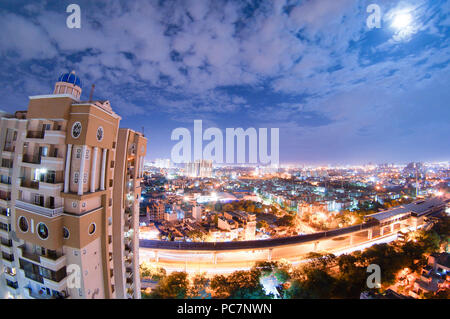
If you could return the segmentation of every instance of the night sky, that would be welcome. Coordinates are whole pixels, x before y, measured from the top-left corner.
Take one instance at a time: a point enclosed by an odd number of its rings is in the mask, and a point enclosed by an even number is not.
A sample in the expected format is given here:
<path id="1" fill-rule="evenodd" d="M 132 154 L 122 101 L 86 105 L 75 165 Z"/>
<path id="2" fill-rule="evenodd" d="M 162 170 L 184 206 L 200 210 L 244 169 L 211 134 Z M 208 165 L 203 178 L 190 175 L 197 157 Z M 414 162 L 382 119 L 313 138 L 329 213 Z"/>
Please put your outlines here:
<path id="1" fill-rule="evenodd" d="M 94 99 L 108 99 L 116 112 L 122 117 L 121 126 L 140 130 L 143 125 L 149 141 L 147 159 L 170 157 L 170 151 L 175 142 L 170 140 L 171 131 L 179 126 L 193 130 L 193 119 L 203 119 L 203 127 L 235 128 L 262 127 L 280 129 L 280 162 L 285 163 L 318 164 L 344 164 L 422 161 L 441 161 L 450 160 L 450 1 L 357 1 L 343 0 L 297 1 L 129 1 L 35 1 L 1 0 L 0 5 L 0 110 L 10 112 L 26 109 L 29 95 L 52 94 L 53 86 L 60 74 L 75 70 L 83 82 L 83 100 L 88 100 L 91 84 L 96 83 Z M 66 25 L 66 7 L 73 2 L 81 7 L 81 29 L 69 29 Z M 367 25 L 367 5 L 376 3 L 381 9 L 381 28 L 370 29 Z M 409 19 L 398 20 L 399 14 Z"/>

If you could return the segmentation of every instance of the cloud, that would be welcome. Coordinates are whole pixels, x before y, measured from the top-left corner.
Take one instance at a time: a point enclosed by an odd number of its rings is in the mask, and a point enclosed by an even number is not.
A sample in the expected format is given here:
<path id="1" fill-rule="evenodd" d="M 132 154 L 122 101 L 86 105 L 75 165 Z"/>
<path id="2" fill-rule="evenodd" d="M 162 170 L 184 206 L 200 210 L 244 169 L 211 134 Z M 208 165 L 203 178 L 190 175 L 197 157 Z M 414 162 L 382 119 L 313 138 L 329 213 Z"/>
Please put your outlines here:
<path id="1" fill-rule="evenodd" d="M 142 115 L 151 114 L 151 121 L 159 116 L 171 121 L 167 126 L 202 118 L 206 122 L 220 126 L 242 125 L 247 120 L 248 126 L 269 125 L 282 128 L 283 144 L 313 150 L 318 154 L 310 158 L 346 156 L 353 147 L 366 152 L 369 144 L 376 145 L 387 138 L 389 132 L 398 137 L 397 142 L 409 135 L 417 138 L 419 129 L 411 128 L 406 119 L 411 113 L 401 105 L 408 99 L 413 111 L 420 113 L 424 104 L 436 104 L 435 113 L 444 107 L 438 98 L 447 90 L 435 83 L 448 82 L 449 44 L 449 1 L 409 1 L 408 5 L 414 8 L 417 30 L 407 41 L 393 41 L 396 32 L 389 27 L 389 17 L 405 4 L 379 0 L 384 16 L 383 29 L 368 30 L 365 24 L 367 1 L 296 1 L 292 0 L 282 1 L 109 1 L 79 1 L 82 12 L 82 28 L 78 30 L 65 28 L 66 14 L 64 4 L 30 2 L 19 8 L 3 5 L 0 17 L 0 79 L 5 97 L 3 108 L 10 111 L 17 105 L 26 105 L 26 96 L 51 92 L 54 81 L 60 73 L 75 69 L 84 81 L 84 97 L 89 94 L 90 85 L 96 83 L 95 97 L 108 99 L 124 119 L 143 119 Z M 421 128 L 428 129 L 434 124 L 439 125 L 441 134 L 446 130 L 438 117 L 430 116 Z M 428 100 L 408 98 L 420 92 L 424 93 L 427 87 Z"/>

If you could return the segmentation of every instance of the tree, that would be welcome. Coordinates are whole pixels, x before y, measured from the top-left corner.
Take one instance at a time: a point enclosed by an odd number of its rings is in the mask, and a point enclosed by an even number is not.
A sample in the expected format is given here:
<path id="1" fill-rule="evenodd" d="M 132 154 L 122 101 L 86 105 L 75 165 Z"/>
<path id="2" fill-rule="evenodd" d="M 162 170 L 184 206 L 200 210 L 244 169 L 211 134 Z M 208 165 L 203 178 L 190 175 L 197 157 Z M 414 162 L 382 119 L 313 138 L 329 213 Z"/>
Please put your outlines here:
<path id="1" fill-rule="evenodd" d="M 215 275 L 212 279 L 210 285 L 213 290 L 215 298 L 220 298 L 222 299 L 227 298 L 230 296 L 230 292 L 228 280 L 226 276 L 222 275 Z"/>
<path id="2" fill-rule="evenodd" d="M 336 281 L 327 271 L 320 269 L 313 269 L 309 268 L 305 270 L 306 280 L 294 279 L 290 287 L 286 293 L 287 298 L 300 299 L 298 298 L 305 299 L 303 298 L 312 299 L 328 299 L 332 297 L 332 293 L 334 289 Z"/>
<path id="3" fill-rule="evenodd" d="M 257 222 L 256 226 L 259 230 L 260 229 L 262 228 L 267 230 L 269 228 L 269 224 L 264 220 L 261 220 Z"/>
<path id="4" fill-rule="evenodd" d="M 205 274 L 196 274 L 192 279 L 192 283 L 190 287 L 189 288 L 188 294 L 189 298 L 197 299 L 200 298 L 204 299 L 205 298 L 210 298 L 211 294 L 207 293 L 206 290 L 209 285 L 210 281 L 208 278 L 206 278 Z"/>
<path id="5" fill-rule="evenodd" d="M 157 289 L 152 293 L 154 298 L 171 299 L 184 299 L 186 296 L 188 290 L 189 284 L 187 277 L 187 273 L 183 272 L 174 272 L 164 278 L 163 279 Z"/>
<path id="6" fill-rule="evenodd" d="M 295 216 L 287 214 L 277 220 L 276 223 L 279 226 L 294 226 L 295 223 L 294 218 L 295 220 Z"/>

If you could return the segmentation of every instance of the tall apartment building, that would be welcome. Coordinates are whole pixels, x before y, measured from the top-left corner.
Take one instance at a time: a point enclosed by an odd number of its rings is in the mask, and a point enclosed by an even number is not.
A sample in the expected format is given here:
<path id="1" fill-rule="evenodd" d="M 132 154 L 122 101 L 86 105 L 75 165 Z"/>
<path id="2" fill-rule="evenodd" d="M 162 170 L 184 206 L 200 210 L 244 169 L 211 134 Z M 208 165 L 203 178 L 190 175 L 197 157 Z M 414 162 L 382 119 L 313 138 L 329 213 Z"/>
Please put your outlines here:
<path id="1" fill-rule="evenodd" d="M 189 177 L 193 177 L 210 178 L 212 177 L 212 161 L 210 160 L 195 160 L 197 161 L 186 163 L 185 166 L 185 175 Z"/>
<path id="2" fill-rule="evenodd" d="M 53 94 L 30 97 L 27 111 L 1 117 L 0 134 L 0 228 L 1 246 L 0 271 L 0 297 L 35 298 L 140 298 L 137 231 L 139 216 L 140 182 L 143 175 L 143 160 L 146 153 L 146 139 L 140 134 L 127 129 L 119 129 L 120 117 L 112 110 L 109 101 L 80 101 L 82 89 L 80 80 L 73 72 L 62 75 L 56 83 Z"/>

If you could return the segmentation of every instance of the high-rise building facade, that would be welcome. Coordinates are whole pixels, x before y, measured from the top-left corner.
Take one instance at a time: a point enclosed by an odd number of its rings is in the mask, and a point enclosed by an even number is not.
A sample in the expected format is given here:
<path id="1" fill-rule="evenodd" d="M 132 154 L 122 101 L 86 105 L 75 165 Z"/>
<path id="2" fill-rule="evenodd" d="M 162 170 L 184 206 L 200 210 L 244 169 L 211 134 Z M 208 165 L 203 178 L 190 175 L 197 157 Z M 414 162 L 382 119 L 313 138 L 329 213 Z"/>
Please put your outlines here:
<path id="1" fill-rule="evenodd" d="M 210 160 L 195 160 L 197 161 L 186 163 L 185 166 L 185 175 L 189 177 L 211 178 L 212 176 L 212 161 Z"/>
<path id="2" fill-rule="evenodd" d="M 1 118 L 0 135 L 1 180 L 0 187 L 0 220 L 1 254 L 0 297 L 47 298 L 140 298 L 137 232 L 139 215 L 140 181 L 143 175 L 143 160 L 146 153 L 146 139 L 140 134 L 127 129 L 119 129 L 120 117 L 112 110 L 109 101 L 80 101 L 82 89 L 80 80 L 73 72 L 62 75 L 57 81 L 53 94 L 30 97 L 28 110 Z"/>

